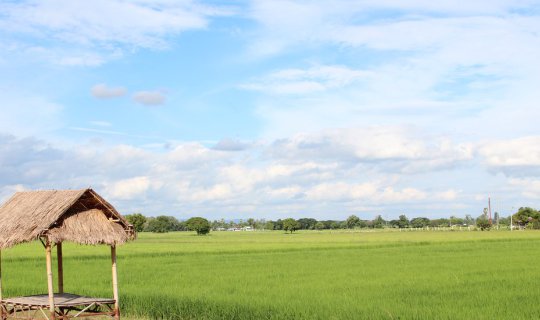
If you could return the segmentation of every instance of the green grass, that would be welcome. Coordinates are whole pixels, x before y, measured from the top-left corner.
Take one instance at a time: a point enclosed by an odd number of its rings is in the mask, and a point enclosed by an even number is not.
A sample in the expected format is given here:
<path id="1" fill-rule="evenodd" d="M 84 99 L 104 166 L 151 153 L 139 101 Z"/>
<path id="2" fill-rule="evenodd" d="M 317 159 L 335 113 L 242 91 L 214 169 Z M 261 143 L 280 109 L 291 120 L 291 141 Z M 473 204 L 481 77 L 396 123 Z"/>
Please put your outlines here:
<path id="1" fill-rule="evenodd" d="M 119 271 L 122 312 L 128 318 L 203 319 L 523 319 L 540 318 L 538 303 L 540 284 L 537 276 L 540 264 L 540 233 L 531 231 L 517 232 L 461 232 L 300 232 L 292 235 L 279 232 L 216 232 L 200 237 L 189 233 L 141 234 L 136 242 L 119 247 Z M 88 247 L 68 244 L 64 246 L 65 264 L 65 288 L 67 292 L 107 297 L 111 296 L 109 247 Z M 46 293 L 44 250 L 38 242 L 6 250 L 2 253 L 4 294 L 8 296 Z"/>

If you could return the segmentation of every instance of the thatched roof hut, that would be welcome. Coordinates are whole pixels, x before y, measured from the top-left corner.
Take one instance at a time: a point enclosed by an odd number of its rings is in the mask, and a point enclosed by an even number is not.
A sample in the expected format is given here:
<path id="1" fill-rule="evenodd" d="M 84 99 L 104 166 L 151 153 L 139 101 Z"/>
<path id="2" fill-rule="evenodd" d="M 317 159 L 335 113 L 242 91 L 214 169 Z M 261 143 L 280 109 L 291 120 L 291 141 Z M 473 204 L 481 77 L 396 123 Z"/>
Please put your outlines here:
<path id="1" fill-rule="evenodd" d="M 115 245 L 124 243 L 134 237 L 133 227 L 117 212 L 114 207 L 91 189 L 69 190 L 34 191 L 16 192 L 0 209 L 0 249 L 8 248 L 17 244 L 36 240 L 40 238 L 46 238 L 53 243 L 59 243 L 65 241 L 94 245 L 99 244 Z"/>
<path id="2" fill-rule="evenodd" d="M 32 312 L 45 315 L 44 309 L 48 308 L 50 313 L 49 320 L 58 318 L 65 319 L 105 315 L 112 316 L 118 320 L 120 316 L 119 307 L 116 264 L 116 246 L 135 238 L 133 227 L 120 215 L 112 205 L 91 189 L 57 191 L 59 190 L 18 192 L 0 207 L 0 251 L 18 244 L 39 239 L 45 248 L 48 286 L 48 294 L 33 296 L 2 299 L 1 258 L 0 254 L 0 319 L 16 317 L 19 312 Z M 84 297 L 64 292 L 62 245 L 63 241 L 94 245 L 103 244 L 111 246 L 113 299 Z M 56 246 L 58 269 L 58 292 L 54 293 L 52 265 L 52 250 Z"/>

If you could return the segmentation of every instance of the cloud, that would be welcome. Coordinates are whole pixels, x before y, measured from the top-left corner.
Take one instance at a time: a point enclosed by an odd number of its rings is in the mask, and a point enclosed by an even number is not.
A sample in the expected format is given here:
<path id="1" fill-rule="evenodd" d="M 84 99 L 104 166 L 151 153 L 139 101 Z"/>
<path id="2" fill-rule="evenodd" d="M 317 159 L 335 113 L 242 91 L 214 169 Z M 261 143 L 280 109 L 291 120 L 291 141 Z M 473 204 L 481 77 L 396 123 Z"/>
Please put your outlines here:
<path id="1" fill-rule="evenodd" d="M 229 151 L 241 151 L 246 149 L 249 148 L 250 144 L 234 139 L 227 138 L 219 141 L 212 147 L 214 150 Z"/>
<path id="2" fill-rule="evenodd" d="M 127 179 L 123 179 L 115 182 L 105 187 L 105 192 L 115 199 L 124 200 L 132 200 L 139 196 L 144 195 L 150 186 L 150 181 L 148 177 L 141 176 Z"/>
<path id="3" fill-rule="evenodd" d="M 10 40 L 15 35 L 20 35 L 17 45 L 31 51 L 33 49 L 20 39 L 26 38 L 38 43 L 47 40 L 47 45 L 41 49 L 45 55 L 55 56 L 54 61 L 66 65 L 99 65 L 125 51 L 132 51 L 137 48 L 161 49 L 167 47 L 170 38 L 188 30 L 203 29 L 208 25 L 208 19 L 214 16 L 230 15 L 233 11 L 229 8 L 199 4 L 191 1 L 140 1 L 102 0 L 90 1 L 48 0 L 46 1 L 32 1 L 10 2 L 1 4 L 0 35 Z"/>
<path id="4" fill-rule="evenodd" d="M 518 189 L 518 190 L 525 198 L 537 200 L 540 196 L 540 179 L 532 178 L 513 178 L 509 180 L 510 185 Z M 526 206 L 525 204 L 521 206 Z"/>
<path id="5" fill-rule="evenodd" d="M 303 94 L 323 91 L 334 88 L 338 88 L 346 86 L 356 81 L 369 79 L 370 73 L 362 70 L 353 70 L 344 66 L 339 66 L 330 65 L 313 67 L 307 69 L 286 69 L 275 72 L 261 79 L 248 84 L 239 86 L 244 89 L 251 90 L 262 91 L 266 93 L 285 94 Z"/>
<path id="6" fill-rule="evenodd" d="M 400 206 L 404 208 L 415 208 L 435 202 L 456 201 L 462 200 L 462 195 L 450 188 L 421 185 L 418 173 L 402 173 L 395 176 L 384 162 L 397 159 L 406 162 L 416 162 L 441 156 L 418 152 L 409 153 L 404 148 L 400 157 L 397 153 L 375 153 L 363 151 L 356 155 L 358 146 L 346 144 L 335 148 L 321 145 L 321 156 L 315 158 L 314 153 L 304 153 L 305 148 L 314 148 L 317 141 L 305 137 L 288 146 L 284 154 L 275 151 L 277 142 L 252 142 L 250 148 L 227 153 L 195 142 L 180 143 L 168 150 L 148 150 L 127 145 L 108 146 L 88 144 L 56 147 L 42 140 L 17 138 L 13 136 L 0 136 L 0 194 L 8 194 L 13 186 L 30 189 L 93 187 L 113 202 L 123 212 L 141 211 L 147 214 L 169 213 L 182 217 L 196 213 L 218 218 L 241 213 L 272 217 L 300 214 L 323 218 L 342 218 L 348 214 L 358 213 L 359 207 L 369 208 L 365 214 Z M 420 150 L 430 150 L 415 142 Z M 295 157 L 288 157 L 287 153 L 296 153 Z M 334 143 L 326 139 L 325 144 Z"/>
<path id="7" fill-rule="evenodd" d="M 162 92 L 158 91 L 138 91 L 140 92 L 136 92 L 133 96 L 133 100 L 138 103 L 143 105 L 152 106 L 161 105 L 165 103 L 165 96 Z"/>
<path id="8" fill-rule="evenodd" d="M 120 87 L 109 87 L 105 84 L 95 84 L 91 89 L 91 93 L 93 97 L 100 99 L 108 99 L 113 98 L 120 97 L 124 96 L 127 92 L 126 88 Z"/>
<path id="9" fill-rule="evenodd" d="M 508 175 L 515 176 L 523 176 L 540 175 L 540 136 L 527 136 L 514 139 L 508 139 L 496 141 L 492 141 L 481 143 L 478 149 L 478 152 L 485 162 L 488 167 L 497 172 L 503 172 Z"/>

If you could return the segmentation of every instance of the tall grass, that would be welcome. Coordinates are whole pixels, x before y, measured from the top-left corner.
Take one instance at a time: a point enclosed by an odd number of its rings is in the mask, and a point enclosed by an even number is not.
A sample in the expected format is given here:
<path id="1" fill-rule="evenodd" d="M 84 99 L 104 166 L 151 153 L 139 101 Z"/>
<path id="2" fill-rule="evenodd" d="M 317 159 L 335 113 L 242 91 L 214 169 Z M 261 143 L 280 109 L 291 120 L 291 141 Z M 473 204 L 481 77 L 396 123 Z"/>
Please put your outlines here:
<path id="1" fill-rule="evenodd" d="M 524 319 L 539 318 L 538 298 L 540 291 L 538 276 L 540 233 L 534 232 L 302 232 L 290 235 L 279 232 L 216 232 L 208 236 L 195 236 L 189 233 L 141 234 L 138 241 L 118 248 L 122 313 L 129 318 L 178 319 L 478 319 Z M 96 296 L 111 296 L 109 248 L 66 245 L 64 249 L 65 261 L 65 291 Z M 34 243 L 3 251 L 3 274 L 5 295 L 12 296 L 47 292 L 44 253 L 40 244 Z"/>

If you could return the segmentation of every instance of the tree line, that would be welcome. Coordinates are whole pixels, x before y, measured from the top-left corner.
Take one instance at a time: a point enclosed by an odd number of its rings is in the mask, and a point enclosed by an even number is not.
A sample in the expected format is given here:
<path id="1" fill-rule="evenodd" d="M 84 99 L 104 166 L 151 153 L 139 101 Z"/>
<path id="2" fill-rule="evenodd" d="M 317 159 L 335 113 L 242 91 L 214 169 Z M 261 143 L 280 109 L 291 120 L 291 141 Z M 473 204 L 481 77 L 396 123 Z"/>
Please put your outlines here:
<path id="1" fill-rule="evenodd" d="M 212 230 L 236 230 L 240 229 L 263 230 L 282 230 L 288 232 L 293 232 L 297 230 L 357 229 L 410 228 L 428 228 L 462 226 L 473 227 L 483 230 L 489 230 L 493 225 L 507 227 L 511 224 L 515 227 L 522 229 L 540 229 L 540 211 L 529 207 L 521 207 L 514 215 L 506 217 L 500 217 L 497 211 L 489 222 L 487 209 L 479 216 L 475 218 L 468 214 L 464 218 L 453 216 L 446 218 L 430 219 L 426 217 L 417 217 L 410 219 L 405 215 L 400 215 L 396 220 L 385 220 L 380 214 L 371 220 L 364 220 L 354 215 L 349 216 L 346 220 L 318 220 L 311 218 L 266 220 L 266 219 L 227 220 L 223 219 L 211 221 L 201 217 L 196 217 L 183 221 L 171 216 L 146 217 L 140 213 L 126 215 L 126 219 L 131 223 L 137 232 L 155 232 L 160 233 L 174 231 L 184 231 L 193 230 L 200 234 L 204 234 Z"/>

